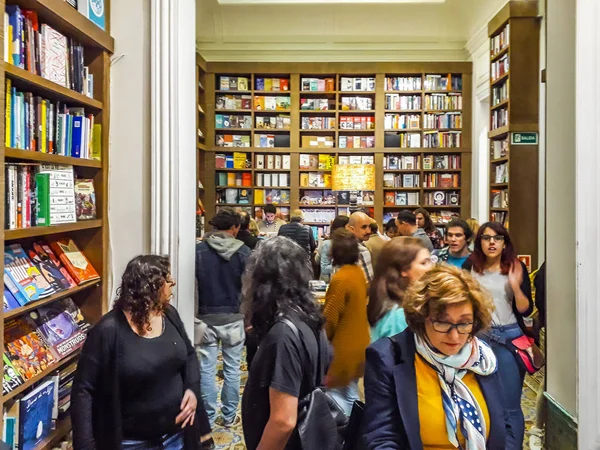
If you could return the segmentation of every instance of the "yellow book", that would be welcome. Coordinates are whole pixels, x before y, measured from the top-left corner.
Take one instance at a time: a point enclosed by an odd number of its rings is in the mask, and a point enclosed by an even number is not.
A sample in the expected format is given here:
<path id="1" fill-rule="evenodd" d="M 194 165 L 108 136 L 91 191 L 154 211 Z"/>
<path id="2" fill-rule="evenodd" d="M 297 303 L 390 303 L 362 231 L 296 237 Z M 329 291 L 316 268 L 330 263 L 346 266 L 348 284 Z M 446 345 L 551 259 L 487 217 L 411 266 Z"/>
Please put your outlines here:
<path id="1" fill-rule="evenodd" d="M 47 153 L 47 126 L 46 122 L 47 118 L 47 110 L 46 101 L 43 99 L 41 107 L 41 128 L 42 126 L 41 133 L 41 142 L 40 144 L 41 152 Z"/>
<path id="2" fill-rule="evenodd" d="M 255 189 L 254 192 L 254 203 L 257 204 L 264 204 L 264 190 L 262 189 Z"/>
<path id="3" fill-rule="evenodd" d="M 328 170 L 333 168 L 333 167 L 335 163 L 335 156 L 333 155 L 326 155 L 328 156 L 327 167 L 326 167 Z"/>
<path id="4" fill-rule="evenodd" d="M 11 92 L 12 86 L 11 79 L 7 78 L 6 81 L 6 93 L 5 100 L 6 98 L 5 121 L 5 147 L 11 147 L 11 116 L 12 112 L 11 107 Z M 12 34 L 7 35 L 12 37 Z"/>
<path id="5" fill-rule="evenodd" d="M 246 154 L 244 153 L 234 152 L 233 159 L 234 157 L 234 168 L 237 169 L 244 169 L 246 164 Z"/>
<path id="6" fill-rule="evenodd" d="M 235 173 L 231 172 L 228 172 L 227 175 L 227 186 L 236 186 L 236 178 Z"/>
<path id="7" fill-rule="evenodd" d="M 328 169 L 327 164 L 328 166 L 328 155 L 324 154 L 319 154 L 319 158 L 318 169 L 323 170 L 324 170 Z"/>
<path id="8" fill-rule="evenodd" d="M 272 79 L 270 78 L 265 78 L 264 86 L 264 90 L 267 91 L 272 91 Z"/>
<path id="9" fill-rule="evenodd" d="M 91 150 L 91 155 L 92 159 L 100 161 L 101 157 L 102 129 L 102 124 L 94 124 L 93 127 L 92 137 Z"/>
<path id="10" fill-rule="evenodd" d="M 328 173 L 325 173 L 324 176 L 324 187 L 329 188 L 331 188 L 332 184 L 332 175 Z"/>

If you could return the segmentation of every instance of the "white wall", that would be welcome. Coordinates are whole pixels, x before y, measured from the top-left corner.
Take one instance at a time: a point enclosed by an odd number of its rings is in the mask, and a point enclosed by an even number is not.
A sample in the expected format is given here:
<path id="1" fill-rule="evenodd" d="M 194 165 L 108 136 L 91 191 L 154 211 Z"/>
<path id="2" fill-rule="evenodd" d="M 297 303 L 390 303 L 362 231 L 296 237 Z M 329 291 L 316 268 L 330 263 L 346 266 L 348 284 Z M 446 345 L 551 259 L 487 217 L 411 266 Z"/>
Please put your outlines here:
<path id="1" fill-rule="evenodd" d="M 575 11 L 575 0 L 547 1 L 547 46 L 546 65 L 548 73 L 546 87 L 546 205 L 547 314 L 547 392 L 572 415 L 576 417 L 577 405 L 576 279 L 576 221 L 577 217 L 575 191 L 576 180 L 575 173 L 575 32 L 576 28 Z M 589 207 L 597 209 L 597 204 Z"/>
<path id="2" fill-rule="evenodd" d="M 135 256 L 150 250 L 150 143 L 149 139 L 150 87 L 150 8 L 148 0 L 127 0 L 111 2 L 111 33 L 115 40 L 115 50 L 111 72 L 111 101 L 109 195 L 109 213 L 111 254 L 110 259 L 110 271 L 112 275 L 112 293 L 118 287 L 122 273 L 128 261 Z"/>

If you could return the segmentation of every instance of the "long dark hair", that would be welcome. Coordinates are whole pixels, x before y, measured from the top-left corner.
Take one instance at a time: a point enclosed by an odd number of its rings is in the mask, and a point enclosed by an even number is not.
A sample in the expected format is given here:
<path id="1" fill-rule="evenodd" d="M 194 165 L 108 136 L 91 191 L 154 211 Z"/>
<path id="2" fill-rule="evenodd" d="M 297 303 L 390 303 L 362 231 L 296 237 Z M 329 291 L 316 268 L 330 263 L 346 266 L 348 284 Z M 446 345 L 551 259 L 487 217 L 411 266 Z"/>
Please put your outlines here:
<path id="1" fill-rule="evenodd" d="M 131 321 L 141 333 L 150 325 L 149 318 L 151 312 L 159 312 L 163 310 L 168 302 L 161 298 L 161 290 L 166 282 L 170 273 L 170 262 L 168 256 L 154 255 L 140 255 L 131 260 L 127 265 L 122 277 L 121 284 L 117 290 L 117 297 L 114 303 L 114 308 L 131 314 Z"/>
<path id="2" fill-rule="evenodd" d="M 511 239 L 508 231 L 504 226 L 497 222 L 488 222 L 482 225 L 481 225 L 477 233 L 474 244 L 474 250 L 469 258 L 472 263 L 472 269 L 477 273 L 482 274 L 485 268 L 485 265 L 487 258 L 483 251 L 481 246 L 482 236 L 487 228 L 490 228 L 498 234 L 503 236 L 505 248 L 502 252 L 500 265 L 502 274 L 507 275 L 517 258 L 517 253 Z"/>
<path id="3" fill-rule="evenodd" d="M 414 213 L 414 214 L 416 218 L 417 214 L 422 214 L 424 218 L 425 223 L 423 228 L 425 232 L 430 233 L 436 231 L 437 229 L 434 225 L 429 213 L 426 209 L 422 208 L 417 208 Z"/>
<path id="4" fill-rule="evenodd" d="M 349 217 L 344 215 L 337 215 L 331 224 L 329 235 L 329 239 L 331 239 L 331 237 L 335 231 L 341 228 L 343 228 L 347 225 L 349 221 Z"/>
<path id="5" fill-rule="evenodd" d="M 407 271 L 421 250 L 426 248 L 421 239 L 410 237 L 396 237 L 384 245 L 379 255 L 375 269 L 374 278 L 371 284 L 369 302 L 367 308 L 367 315 L 369 323 L 372 327 L 390 310 L 396 305 L 401 306 L 404 294 L 410 282 L 409 278 L 402 275 L 402 271 Z"/>
<path id="6" fill-rule="evenodd" d="M 280 316 L 297 319 L 304 322 L 316 332 L 321 330 L 324 323 L 324 318 L 313 296 L 309 290 L 309 282 L 312 277 L 312 270 L 304 249 L 289 239 L 282 237 L 275 237 L 265 241 L 254 250 L 247 264 L 242 283 L 243 307 L 247 321 L 251 324 L 255 332 L 260 339 L 270 330 Z"/>

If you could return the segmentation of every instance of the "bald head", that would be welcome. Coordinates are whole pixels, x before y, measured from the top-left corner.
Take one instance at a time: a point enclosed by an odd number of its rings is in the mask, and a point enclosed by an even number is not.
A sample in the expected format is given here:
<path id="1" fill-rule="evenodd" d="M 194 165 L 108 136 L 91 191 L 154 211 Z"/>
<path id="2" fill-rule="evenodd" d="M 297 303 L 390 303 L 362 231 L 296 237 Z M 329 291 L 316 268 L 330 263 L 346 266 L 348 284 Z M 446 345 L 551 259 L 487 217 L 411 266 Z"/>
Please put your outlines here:
<path id="1" fill-rule="evenodd" d="M 370 223 L 371 225 L 371 218 L 366 214 L 362 212 L 356 212 L 351 215 L 348 223 L 346 227 L 349 230 L 356 236 L 359 241 L 365 242 L 369 239 L 371 232 Z"/>

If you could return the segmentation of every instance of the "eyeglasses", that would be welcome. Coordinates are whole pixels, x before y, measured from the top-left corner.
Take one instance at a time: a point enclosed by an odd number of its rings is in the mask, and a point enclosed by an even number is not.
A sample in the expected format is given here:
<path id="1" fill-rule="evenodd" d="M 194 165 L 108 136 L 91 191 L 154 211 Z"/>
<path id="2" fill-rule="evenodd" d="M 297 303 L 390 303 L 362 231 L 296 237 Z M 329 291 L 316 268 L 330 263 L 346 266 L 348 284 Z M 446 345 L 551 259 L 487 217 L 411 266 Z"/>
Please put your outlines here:
<path id="1" fill-rule="evenodd" d="M 433 330 L 439 333 L 448 334 L 455 328 L 459 334 L 468 334 L 472 333 L 474 322 L 466 323 L 460 323 L 456 324 L 445 322 L 440 321 L 436 321 L 429 319 L 432 324 Z"/>
<path id="2" fill-rule="evenodd" d="M 503 242 L 505 239 L 503 235 L 482 235 L 481 237 L 482 241 L 486 241 L 487 242 L 492 240 L 495 242 Z"/>

